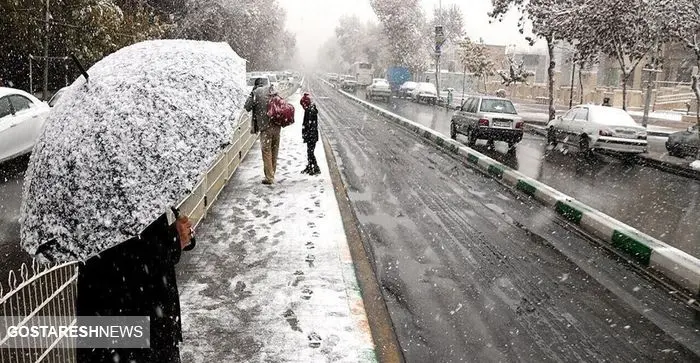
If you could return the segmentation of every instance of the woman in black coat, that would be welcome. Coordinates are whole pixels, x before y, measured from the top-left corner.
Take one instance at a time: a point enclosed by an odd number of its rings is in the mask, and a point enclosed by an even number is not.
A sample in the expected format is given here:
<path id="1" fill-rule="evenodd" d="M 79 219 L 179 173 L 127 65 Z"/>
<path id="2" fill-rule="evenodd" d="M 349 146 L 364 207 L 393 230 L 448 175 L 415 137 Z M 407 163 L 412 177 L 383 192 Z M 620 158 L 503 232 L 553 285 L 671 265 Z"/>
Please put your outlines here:
<path id="1" fill-rule="evenodd" d="M 311 102 L 309 95 L 305 93 L 300 103 L 305 110 L 302 127 L 302 136 L 303 142 L 307 144 L 307 154 L 308 162 L 306 167 L 301 173 L 307 173 L 311 175 L 316 175 L 320 174 L 320 169 L 315 158 L 314 151 L 319 138 L 318 125 L 318 111 L 315 104 Z"/>
<path id="2" fill-rule="evenodd" d="M 132 362 L 141 363 L 180 362 L 178 345 L 182 340 L 179 298 L 174 265 L 179 262 L 184 238 L 189 244 L 190 235 L 182 230 L 188 230 L 189 223 L 184 216 L 172 225 L 168 224 L 165 214 L 145 229 L 141 235 L 111 248 L 87 260 L 79 269 L 77 302 L 76 307 L 78 316 L 150 316 L 150 349 L 77 349 L 77 362 Z"/>

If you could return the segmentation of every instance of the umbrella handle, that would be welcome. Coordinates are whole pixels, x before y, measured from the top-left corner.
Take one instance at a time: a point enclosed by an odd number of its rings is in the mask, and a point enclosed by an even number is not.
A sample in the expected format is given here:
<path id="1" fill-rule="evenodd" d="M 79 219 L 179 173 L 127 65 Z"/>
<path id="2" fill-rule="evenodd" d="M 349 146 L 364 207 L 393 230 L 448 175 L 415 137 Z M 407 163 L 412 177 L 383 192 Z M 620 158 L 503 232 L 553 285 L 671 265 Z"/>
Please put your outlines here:
<path id="1" fill-rule="evenodd" d="M 182 249 L 184 250 L 182 251 L 189 251 L 195 248 L 196 244 L 195 234 L 194 229 L 190 228 L 191 238 L 190 243 Z M 171 211 L 172 211 L 175 217 L 175 219 L 179 218 L 180 214 L 180 213 L 179 209 L 175 207 L 171 207 Z"/>

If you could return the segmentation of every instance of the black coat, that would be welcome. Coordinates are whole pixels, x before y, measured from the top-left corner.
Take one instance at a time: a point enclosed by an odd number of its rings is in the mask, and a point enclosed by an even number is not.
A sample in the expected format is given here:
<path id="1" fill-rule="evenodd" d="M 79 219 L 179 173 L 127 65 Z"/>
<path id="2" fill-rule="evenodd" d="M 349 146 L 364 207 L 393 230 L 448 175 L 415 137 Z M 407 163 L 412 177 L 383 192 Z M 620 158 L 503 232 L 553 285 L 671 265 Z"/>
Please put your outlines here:
<path id="1" fill-rule="evenodd" d="M 150 349 L 117 350 L 122 361 L 128 362 L 130 357 L 139 362 L 160 362 L 163 358 L 154 358 L 166 351 L 172 351 L 182 340 L 179 297 L 176 279 L 175 266 L 181 257 L 181 249 L 174 226 L 168 225 L 166 216 L 162 215 L 159 219 L 147 227 L 140 238 L 136 237 L 109 249 L 87 260 L 79 269 L 77 303 L 76 301 L 77 316 L 107 315 L 112 316 L 150 316 Z M 93 362 L 112 361 L 112 353 L 106 349 L 78 349 L 78 362 Z"/>
<path id="2" fill-rule="evenodd" d="M 302 129 L 302 138 L 304 143 L 310 143 L 312 144 L 317 142 L 319 138 L 318 125 L 318 111 L 315 105 L 311 104 L 305 111 L 303 120 Z"/>

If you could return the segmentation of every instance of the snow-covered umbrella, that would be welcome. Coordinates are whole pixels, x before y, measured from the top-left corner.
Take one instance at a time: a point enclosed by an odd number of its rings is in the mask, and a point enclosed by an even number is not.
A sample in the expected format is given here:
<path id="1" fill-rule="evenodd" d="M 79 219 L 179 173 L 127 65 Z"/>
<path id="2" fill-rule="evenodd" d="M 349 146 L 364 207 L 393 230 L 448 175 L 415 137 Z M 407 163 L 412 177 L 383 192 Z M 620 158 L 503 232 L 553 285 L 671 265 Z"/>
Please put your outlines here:
<path id="1" fill-rule="evenodd" d="M 21 210 L 21 244 L 26 251 L 54 261 L 84 260 L 139 234 L 142 230 L 188 194 L 225 145 L 230 143 L 236 121 L 245 100 L 245 62 L 225 43 L 176 40 L 159 40 L 139 43 L 122 49 L 104 58 L 88 70 L 89 82 L 81 77 L 66 90 L 60 103 L 51 111 L 31 156 L 25 180 Z"/>

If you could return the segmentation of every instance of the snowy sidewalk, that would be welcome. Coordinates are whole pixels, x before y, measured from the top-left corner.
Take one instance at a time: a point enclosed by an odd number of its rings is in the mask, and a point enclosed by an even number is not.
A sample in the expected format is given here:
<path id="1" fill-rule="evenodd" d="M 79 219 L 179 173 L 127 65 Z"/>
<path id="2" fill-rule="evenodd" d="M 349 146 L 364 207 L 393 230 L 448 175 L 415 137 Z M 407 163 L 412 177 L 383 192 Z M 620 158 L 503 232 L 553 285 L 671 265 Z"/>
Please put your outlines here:
<path id="1" fill-rule="evenodd" d="M 181 299 L 184 342 L 181 347 L 182 362 L 376 362 L 373 343 L 331 180 L 322 143 L 317 144 L 316 153 L 322 172 L 321 176 L 310 176 L 300 173 L 306 164 L 306 146 L 301 141 L 301 126 L 303 115 L 299 102 L 299 95 L 295 94 L 288 99 L 297 109 L 295 124 L 282 130 L 276 182 L 274 186 L 262 186 L 262 162 L 258 142 L 253 146 L 197 232 L 198 244 L 194 250 L 183 255 L 178 274 Z"/>

